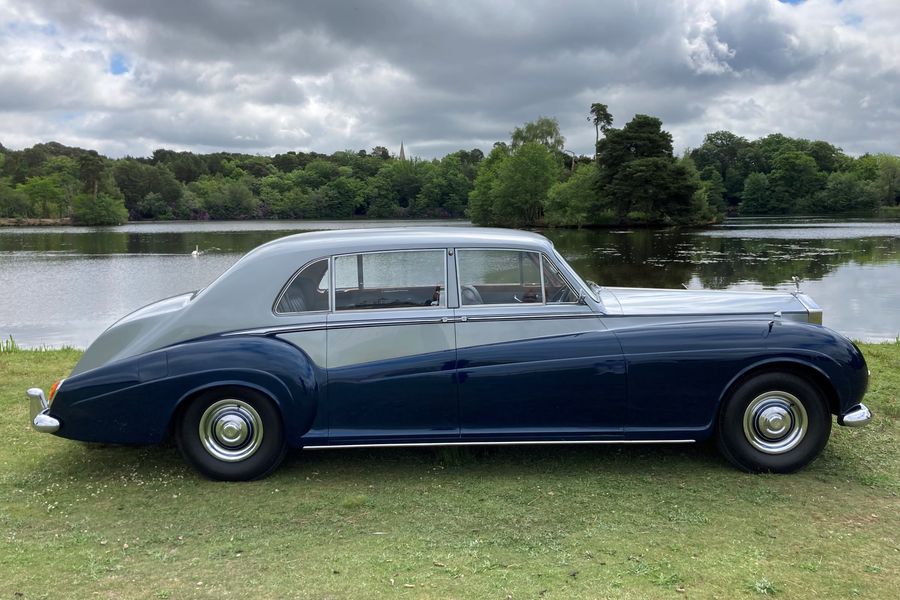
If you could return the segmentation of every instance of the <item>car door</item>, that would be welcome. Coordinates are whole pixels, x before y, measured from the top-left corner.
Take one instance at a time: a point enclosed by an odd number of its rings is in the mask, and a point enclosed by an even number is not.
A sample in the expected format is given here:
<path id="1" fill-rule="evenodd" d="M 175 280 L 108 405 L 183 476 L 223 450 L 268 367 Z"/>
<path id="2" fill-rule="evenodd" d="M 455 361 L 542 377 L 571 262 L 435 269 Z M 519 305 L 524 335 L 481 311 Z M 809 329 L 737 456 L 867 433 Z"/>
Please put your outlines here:
<path id="1" fill-rule="evenodd" d="M 333 258 L 333 312 L 328 316 L 326 349 L 328 370 L 327 403 L 329 414 L 329 443 L 379 443 L 452 440 L 459 436 L 456 384 L 454 375 L 456 356 L 453 311 L 447 304 L 448 253 L 446 249 L 422 249 L 341 255 Z"/>
<path id="2" fill-rule="evenodd" d="M 621 348 L 614 334 L 607 330 L 594 310 L 580 299 L 573 286 L 549 257 L 538 252 L 495 249 L 455 249 L 459 300 L 456 325 L 461 438 L 465 440 L 590 439 L 617 439 L 622 436 L 626 393 L 626 372 Z"/>

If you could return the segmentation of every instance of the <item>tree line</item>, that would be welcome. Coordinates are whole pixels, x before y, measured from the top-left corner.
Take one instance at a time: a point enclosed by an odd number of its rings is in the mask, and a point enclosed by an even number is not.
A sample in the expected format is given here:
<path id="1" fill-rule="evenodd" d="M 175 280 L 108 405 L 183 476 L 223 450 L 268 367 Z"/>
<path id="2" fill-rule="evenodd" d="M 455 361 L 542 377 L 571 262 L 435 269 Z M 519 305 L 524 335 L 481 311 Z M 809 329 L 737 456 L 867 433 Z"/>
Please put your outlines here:
<path id="1" fill-rule="evenodd" d="M 456 152 L 434 161 L 403 161 L 392 158 L 385 147 L 376 147 L 370 152 L 339 152 L 329 155 L 300 152 L 263 156 L 229 153 L 199 154 L 160 149 L 147 158 L 108 159 L 91 150 L 76 149 L 53 142 L 18 151 L 0 150 L 0 217 L 71 218 L 74 223 L 96 225 L 117 224 L 129 220 L 322 219 L 347 219 L 355 217 L 392 218 L 415 218 L 464 217 L 469 193 L 482 153 L 478 150 Z"/>
<path id="2" fill-rule="evenodd" d="M 847 155 L 839 148 L 825 141 L 813 141 L 774 134 L 752 141 L 727 131 L 718 131 L 707 135 L 702 145 L 688 153 L 716 200 L 729 212 L 751 215 L 816 214 L 859 212 L 871 212 L 882 206 L 893 207 L 900 203 L 900 157 L 887 154 L 865 154 L 856 158 Z"/>
<path id="3" fill-rule="evenodd" d="M 588 117 L 596 132 L 596 153 L 589 157 L 568 151 L 556 118 L 542 117 L 514 129 L 508 141 L 497 141 L 486 157 L 480 149 L 460 150 L 435 160 L 399 160 L 384 147 L 327 154 L 294 151 L 268 156 L 220 152 L 207 154 L 158 149 L 149 157 L 110 159 L 96 152 L 51 142 L 14 152 L 0 145 L 0 218 L 71 218 L 74 223 L 93 225 L 118 224 L 128 220 L 423 218 L 469 218 L 477 224 L 523 227 L 543 225 L 569 227 L 627 225 L 698 225 L 717 221 L 727 214 L 812 214 L 874 210 L 880 206 L 895 206 L 900 198 L 900 158 L 886 154 L 850 157 L 831 144 L 773 134 L 751 142 L 726 130 L 708 134 L 700 147 L 675 157 L 672 139 L 658 118 L 641 114 L 617 129 L 605 104 L 594 103 Z"/>

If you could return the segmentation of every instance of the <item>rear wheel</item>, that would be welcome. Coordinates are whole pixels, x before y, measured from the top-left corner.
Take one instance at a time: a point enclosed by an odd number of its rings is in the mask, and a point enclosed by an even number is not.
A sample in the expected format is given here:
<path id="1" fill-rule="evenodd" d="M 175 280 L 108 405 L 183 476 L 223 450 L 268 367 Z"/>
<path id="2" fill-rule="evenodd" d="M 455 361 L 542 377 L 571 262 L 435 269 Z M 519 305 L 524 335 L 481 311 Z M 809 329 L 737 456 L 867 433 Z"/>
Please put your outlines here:
<path id="1" fill-rule="evenodd" d="M 720 451 L 733 464 L 744 471 L 786 473 L 797 471 L 811 462 L 821 453 L 830 435 L 832 421 L 826 400 L 819 388 L 800 376 L 789 373 L 771 372 L 755 376 L 742 384 L 731 394 L 720 412 L 717 431 L 717 440 Z"/>
<path id="2" fill-rule="evenodd" d="M 257 479 L 265 476 L 275 469 L 284 457 L 286 448 L 280 412 L 271 400 L 255 390 L 234 386 L 227 386 L 206 391 L 190 402 L 181 414 L 176 427 L 176 437 L 180 450 L 188 462 L 204 475 L 212 479 L 237 481 Z"/>

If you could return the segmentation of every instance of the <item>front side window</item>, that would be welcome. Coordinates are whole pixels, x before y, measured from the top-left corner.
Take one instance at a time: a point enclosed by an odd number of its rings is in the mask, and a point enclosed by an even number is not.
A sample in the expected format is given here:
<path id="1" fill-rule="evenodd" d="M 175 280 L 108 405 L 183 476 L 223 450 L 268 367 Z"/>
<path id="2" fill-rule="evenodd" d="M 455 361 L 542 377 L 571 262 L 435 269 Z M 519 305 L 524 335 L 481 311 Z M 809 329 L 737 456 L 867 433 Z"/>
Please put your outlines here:
<path id="1" fill-rule="evenodd" d="M 578 302 L 578 296 L 554 264 L 545 257 L 542 257 L 543 275 L 546 302 L 551 304 L 560 303 L 574 303 Z"/>
<path id="2" fill-rule="evenodd" d="M 334 260 L 335 311 L 371 309 L 410 308 L 437 307 L 445 305 L 445 250 L 415 250 L 382 252 L 336 256 Z"/>
<path id="3" fill-rule="evenodd" d="M 543 303 L 544 297 L 541 270 L 541 255 L 535 252 L 512 250 L 503 250 L 461 249 L 457 254 L 461 304 L 464 306 L 492 304 Z"/>
<path id="4" fill-rule="evenodd" d="M 321 311 L 329 310 L 329 279 L 328 266 L 329 260 L 325 258 L 308 264 L 299 272 L 295 275 L 276 303 L 275 312 L 281 314 Z"/>

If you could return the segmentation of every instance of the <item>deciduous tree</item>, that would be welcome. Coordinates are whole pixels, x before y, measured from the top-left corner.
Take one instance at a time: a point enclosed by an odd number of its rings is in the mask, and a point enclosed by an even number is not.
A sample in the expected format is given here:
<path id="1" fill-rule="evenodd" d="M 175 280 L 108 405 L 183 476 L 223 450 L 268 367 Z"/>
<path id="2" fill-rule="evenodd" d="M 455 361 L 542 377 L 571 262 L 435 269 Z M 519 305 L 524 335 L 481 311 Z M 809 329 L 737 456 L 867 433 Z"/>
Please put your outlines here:
<path id="1" fill-rule="evenodd" d="M 516 127 L 511 134 L 511 145 L 514 150 L 525 144 L 532 143 L 537 143 L 543 145 L 549 149 L 560 152 L 564 149 L 565 143 L 565 137 L 561 134 L 557 118 L 545 117 L 542 116 L 532 122 L 525 123 L 522 127 Z"/>

